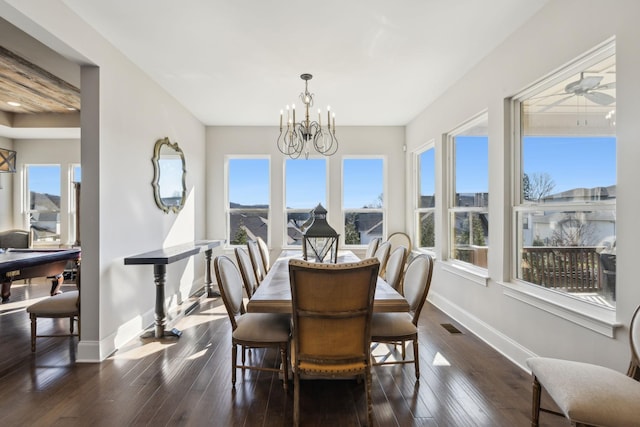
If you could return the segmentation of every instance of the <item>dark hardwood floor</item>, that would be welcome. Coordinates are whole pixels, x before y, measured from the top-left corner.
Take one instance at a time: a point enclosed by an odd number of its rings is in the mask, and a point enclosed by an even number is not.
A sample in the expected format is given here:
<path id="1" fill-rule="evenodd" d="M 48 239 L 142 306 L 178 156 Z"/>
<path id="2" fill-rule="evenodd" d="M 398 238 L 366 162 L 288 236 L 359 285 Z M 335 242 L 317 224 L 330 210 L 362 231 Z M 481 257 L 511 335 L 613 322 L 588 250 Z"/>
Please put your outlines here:
<path id="1" fill-rule="evenodd" d="M 209 299 L 175 325 L 184 331 L 181 339 L 161 341 L 135 340 L 100 364 L 75 364 L 76 338 L 42 338 L 38 340 L 36 354 L 31 354 L 29 340 L 29 321 L 24 307 L 34 301 L 25 299 L 47 296 L 49 284 L 30 284 L 13 286 L 11 303 L 0 305 L 0 327 L 2 331 L 0 370 L 0 418 L 3 426 L 125 426 L 133 425 L 238 426 L 288 426 L 292 424 L 292 389 L 286 395 L 276 374 L 252 371 L 239 372 L 235 390 L 231 387 L 230 348 L 230 326 L 220 299 Z M 420 321 L 420 351 L 421 379 L 416 383 L 413 365 L 374 367 L 372 392 L 375 426 L 528 426 L 531 402 L 531 377 L 427 302 Z M 366 422 L 363 384 L 356 381 L 344 380 L 325 381 L 309 380 L 301 383 L 301 419 L 304 426 L 360 426 Z M 280 362 L 275 350 L 254 350 L 250 356 L 255 363 L 274 366 Z M 43 319 L 38 322 L 42 330 L 67 330 L 68 319 Z M 542 414 L 542 426 L 568 426 L 563 418 Z M 463 333 L 451 333 L 441 324 L 452 324 Z M 391 351 L 385 346 L 379 346 L 374 353 Z"/>

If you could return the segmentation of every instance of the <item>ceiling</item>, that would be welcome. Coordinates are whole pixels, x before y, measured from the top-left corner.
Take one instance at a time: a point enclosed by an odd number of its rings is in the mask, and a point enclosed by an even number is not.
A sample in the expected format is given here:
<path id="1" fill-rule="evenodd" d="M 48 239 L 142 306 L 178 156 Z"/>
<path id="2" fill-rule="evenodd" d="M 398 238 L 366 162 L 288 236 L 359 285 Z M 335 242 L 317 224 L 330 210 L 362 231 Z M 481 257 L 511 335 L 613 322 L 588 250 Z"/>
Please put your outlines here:
<path id="1" fill-rule="evenodd" d="M 156 81 L 206 125 L 277 125 L 280 111 L 288 104 L 301 103 L 298 97 L 304 86 L 299 74 L 310 73 L 309 91 L 315 94 L 315 107 L 325 111 L 328 104 L 335 113 L 337 125 L 405 125 L 503 41 L 545 4 L 548 0 L 395 0 L 336 0 L 287 2 L 275 0 L 193 0 L 187 3 L 163 0 L 62 0 L 75 12 Z"/>
<path id="2" fill-rule="evenodd" d="M 62 0 L 72 9 L 162 86 L 206 125 L 277 125 L 280 110 L 293 103 L 301 104 L 298 96 L 305 86 L 299 75 L 304 72 L 315 74 L 308 87 L 315 96 L 315 109 L 331 105 L 339 125 L 405 125 L 463 75 L 542 6 L 547 0 L 459 0 L 452 2 L 441 0 L 399 0 L 393 7 L 382 1 L 351 0 L 347 1 L 327 0 L 312 13 L 304 10 L 318 6 L 306 0 L 299 0 L 297 8 L 283 10 L 277 0 L 243 0 L 239 1 L 203 0 L 191 2 L 188 7 L 152 0 L 124 1 Z M 53 74 L 59 72 L 73 82 L 75 77 L 59 65 L 50 71 L 41 68 L 45 46 L 26 48 L 20 54 L 0 46 L 0 136 L 11 138 L 79 138 L 80 93 L 78 87 Z M 524 105 L 525 111 L 543 116 L 589 112 L 603 117 L 615 107 L 615 102 L 603 105 L 566 90 L 581 79 L 602 78 L 591 91 L 615 98 L 615 61 L 613 57 L 549 85 Z M 21 102 L 21 106 L 7 105 L 8 100 Z"/>

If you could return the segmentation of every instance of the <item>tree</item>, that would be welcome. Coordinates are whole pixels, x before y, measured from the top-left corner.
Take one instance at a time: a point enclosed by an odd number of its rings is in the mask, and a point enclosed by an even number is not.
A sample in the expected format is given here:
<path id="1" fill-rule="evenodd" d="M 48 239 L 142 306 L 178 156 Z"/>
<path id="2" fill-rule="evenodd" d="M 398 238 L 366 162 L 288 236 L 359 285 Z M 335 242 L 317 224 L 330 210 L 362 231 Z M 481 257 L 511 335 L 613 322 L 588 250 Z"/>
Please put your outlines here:
<path id="1" fill-rule="evenodd" d="M 555 187 L 555 182 L 549 174 L 545 172 L 546 173 L 532 173 L 530 177 L 527 173 L 525 173 L 522 180 L 523 194 L 525 200 L 532 201 L 538 203 L 547 196 L 550 195 Z"/>
<path id="2" fill-rule="evenodd" d="M 247 244 L 248 236 L 246 229 L 244 225 L 243 221 L 240 221 L 238 228 L 233 239 L 230 243 L 233 245 L 245 245 Z"/>
<path id="3" fill-rule="evenodd" d="M 556 228 L 553 232 L 551 238 L 551 244 L 554 246 L 588 246 L 592 240 L 594 232 L 593 223 L 583 221 L 573 215 L 575 214 L 567 214 L 564 220 L 558 222 Z"/>
<path id="4" fill-rule="evenodd" d="M 364 208 L 382 208 L 383 204 L 383 195 L 382 193 L 378 195 L 377 199 L 373 202 L 369 204 L 364 206 Z"/>
<path id="5" fill-rule="evenodd" d="M 435 247 L 435 231 L 434 216 L 433 212 L 429 212 L 420 217 L 420 247 L 427 248 L 431 248 Z"/>
<path id="6" fill-rule="evenodd" d="M 349 245 L 350 244 L 360 244 L 360 237 L 356 227 L 357 214 L 353 213 L 347 213 L 345 220 L 345 244 Z"/>

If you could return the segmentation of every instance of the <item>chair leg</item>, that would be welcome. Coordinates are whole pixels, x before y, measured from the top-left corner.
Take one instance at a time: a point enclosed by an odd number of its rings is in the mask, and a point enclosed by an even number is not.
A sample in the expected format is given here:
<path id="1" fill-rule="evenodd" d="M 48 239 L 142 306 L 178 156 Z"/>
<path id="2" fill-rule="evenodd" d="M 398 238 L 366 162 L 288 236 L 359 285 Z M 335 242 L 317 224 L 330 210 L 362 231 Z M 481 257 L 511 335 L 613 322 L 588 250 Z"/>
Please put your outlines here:
<path id="1" fill-rule="evenodd" d="M 235 387 L 236 381 L 236 375 L 237 355 L 237 346 L 236 344 L 232 344 L 232 349 L 231 347 L 232 355 L 232 383 L 233 387 Z"/>
<path id="2" fill-rule="evenodd" d="M 372 381 L 370 368 L 366 370 L 365 377 L 365 392 L 367 408 L 367 424 L 369 427 L 373 427 L 373 419 L 372 402 L 371 393 Z"/>
<path id="3" fill-rule="evenodd" d="M 533 381 L 532 400 L 531 427 L 539 427 L 539 419 L 541 396 L 541 386 L 539 382 L 534 375 Z"/>
<path id="4" fill-rule="evenodd" d="M 283 381 L 283 385 L 285 392 L 288 390 L 288 366 L 287 347 L 287 343 L 284 343 L 280 345 L 280 349 L 281 361 Z"/>
<path id="5" fill-rule="evenodd" d="M 294 403 L 293 422 L 293 426 L 298 427 L 299 425 L 299 415 L 300 417 L 299 410 L 299 401 L 300 387 L 299 374 L 294 372 Z"/>
<path id="6" fill-rule="evenodd" d="M 419 380 L 420 376 L 419 359 L 418 337 L 416 335 L 412 341 L 414 362 L 416 380 Z"/>
<path id="7" fill-rule="evenodd" d="M 74 320 L 75 316 L 71 316 L 70 319 L 70 334 L 73 334 L 74 330 Z"/>
<path id="8" fill-rule="evenodd" d="M 35 314 L 30 314 L 31 324 L 31 351 L 35 353 L 36 344 L 36 340 L 37 322 L 37 318 Z"/>

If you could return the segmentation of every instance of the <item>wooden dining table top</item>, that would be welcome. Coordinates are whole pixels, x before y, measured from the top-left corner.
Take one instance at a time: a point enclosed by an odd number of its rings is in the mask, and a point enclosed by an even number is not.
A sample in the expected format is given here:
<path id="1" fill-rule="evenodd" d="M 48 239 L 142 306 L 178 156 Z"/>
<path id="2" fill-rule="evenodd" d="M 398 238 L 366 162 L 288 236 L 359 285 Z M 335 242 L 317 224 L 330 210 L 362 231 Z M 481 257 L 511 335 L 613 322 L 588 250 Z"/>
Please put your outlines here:
<path id="1" fill-rule="evenodd" d="M 246 307 L 248 312 L 261 313 L 292 313 L 292 302 L 289 276 L 288 261 L 293 258 L 302 259 L 301 251 L 283 251 L 274 263 L 266 276 L 248 302 Z M 409 305 L 405 298 L 385 281 L 378 276 L 374 298 L 373 312 L 409 312 Z M 350 251 L 338 251 L 338 263 L 356 262 L 361 260 Z"/>

